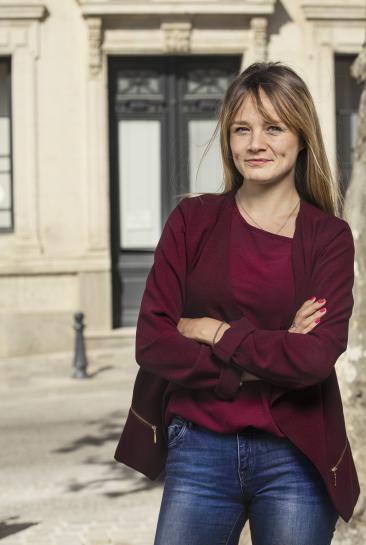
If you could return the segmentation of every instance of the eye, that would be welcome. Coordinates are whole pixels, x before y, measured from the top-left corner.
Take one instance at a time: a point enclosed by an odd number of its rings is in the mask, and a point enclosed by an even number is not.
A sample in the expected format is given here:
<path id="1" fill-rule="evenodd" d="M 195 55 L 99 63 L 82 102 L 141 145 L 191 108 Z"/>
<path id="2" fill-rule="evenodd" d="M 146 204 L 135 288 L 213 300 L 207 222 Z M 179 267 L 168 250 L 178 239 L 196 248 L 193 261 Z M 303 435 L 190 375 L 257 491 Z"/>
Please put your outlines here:
<path id="1" fill-rule="evenodd" d="M 240 134 L 245 133 L 249 130 L 247 127 L 241 126 L 239 126 L 234 128 L 234 133 Z"/>
<path id="2" fill-rule="evenodd" d="M 278 132 L 282 132 L 282 128 L 276 125 L 270 125 L 269 127 L 268 125 L 268 130 L 271 132 L 275 133 Z"/>

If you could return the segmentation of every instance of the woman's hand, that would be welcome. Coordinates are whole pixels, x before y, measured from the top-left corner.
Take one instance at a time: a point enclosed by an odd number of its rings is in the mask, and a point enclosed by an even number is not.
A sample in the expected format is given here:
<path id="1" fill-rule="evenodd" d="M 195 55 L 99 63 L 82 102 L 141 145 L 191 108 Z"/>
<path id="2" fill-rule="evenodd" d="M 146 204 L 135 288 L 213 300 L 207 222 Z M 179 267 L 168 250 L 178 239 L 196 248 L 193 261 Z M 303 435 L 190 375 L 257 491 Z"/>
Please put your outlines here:
<path id="1" fill-rule="evenodd" d="M 292 326 L 287 330 L 291 333 L 300 333 L 305 334 L 312 330 L 319 322 L 321 317 L 326 313 L 326 307 L 323 307 L 326 301 L 325 299 L 316 300 L 316 298 L 312 298 L 309 300 L 305 301 L 296 314 Z M 241 377 L 241 382 L 255 380 L 259 380 L 261 379 L 244 370 Z M 318 322 L 314 321 L 318 319 Z"/>
<path id="2" fill-rule="evenodd" d="M 178 323 L 177 326 L 178 331 L 184 336 L 203 343 L 211 345 L 216 332 L 222 321 L 206 317 L 194 319 L 192 318 L 181 318 Z M 244 370 L 241 377 L 241 382 L 257 380 L 261 380 L 260 378 Z M 215 343 L 219 341 L 223 335 L 225 331 L 231 327 L 229 323 L 225 323 L 220 329 L 215 339 Z"/>
<path id="3" fill-rule="evenodd" d="M 300 333 L 305 334 L 311 331 L 319 322 L 321 318 L 326 312 L 326 307 L 323 306 L 327 300 L 323 299 L 316 300 L 314 297 L 304 302 L 304 303 L 297 312 L 291 326 L 288 330 L 291 333 Z"/>
<path id="4" fill-rule="evenodd" d="M 216 332 L 221 322 L 222 321 L 207 317 L 200 318 L 181 318 L 176 326 L 178 330 L 184 336 L 203 343 L 211 345 Z M 312 298 L 304 302 L 304 303 L 297 312 L 291 326 L 288 330 L 291 333 L 300 333 L 305 334 L 312 330 L 319 322 L 321 317 L 325 314 L 326 310 L 325 304 L 326 300 L 324 299 L 315 300 Z M 241 376 L 241 381 L 261 380 L 260 378 L 244 370 Z M 225 323 L 220 329 L 216 337 L 215 342 L 219 341 L 227 329 L 231 327 L 229 323 Z"/>
<path id="5" fill-rule="evenodd" d="M 177 326 L 178 331 L 184 336 L 203 343 L 211 345 L 216 332 L 222 321 L 207 317 L 203 317 L 201 318 L 181 318 L 178 323 Z M 220 329 L 215 339 L 215 343 L 219 341 L 223 335 L 225 331 L 231 327 L 229 323 L 225 323 Z"/>

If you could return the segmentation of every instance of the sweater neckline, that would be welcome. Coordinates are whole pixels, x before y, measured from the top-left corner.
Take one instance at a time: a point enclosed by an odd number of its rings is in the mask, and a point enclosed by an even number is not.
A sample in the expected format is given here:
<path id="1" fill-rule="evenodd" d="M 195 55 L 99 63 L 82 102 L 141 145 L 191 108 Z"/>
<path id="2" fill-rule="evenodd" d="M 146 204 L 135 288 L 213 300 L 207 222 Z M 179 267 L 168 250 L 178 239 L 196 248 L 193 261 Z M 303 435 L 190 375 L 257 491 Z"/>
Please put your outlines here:
<path id="1" fill-rule="evenodd" d="M 234 211 L 237 213 L 243 222 L 249 229 L 267 236 L 285 241 L 285 240 L 291 242 L 294 240 L 297 235 L 299 227 L 300 218 L 303 212 L 303 199 L 300 195 L 300 203 L 298 212 L 295 221 L 295 228 L 293 237 L 289 237 L 284 235 L 281 235 L 264 230 L 249 223 L 247 221 L 241 214 L 237 204 L 235 196 L 236 196 L 237 188 L 232 191 L 232 202 Z"/>

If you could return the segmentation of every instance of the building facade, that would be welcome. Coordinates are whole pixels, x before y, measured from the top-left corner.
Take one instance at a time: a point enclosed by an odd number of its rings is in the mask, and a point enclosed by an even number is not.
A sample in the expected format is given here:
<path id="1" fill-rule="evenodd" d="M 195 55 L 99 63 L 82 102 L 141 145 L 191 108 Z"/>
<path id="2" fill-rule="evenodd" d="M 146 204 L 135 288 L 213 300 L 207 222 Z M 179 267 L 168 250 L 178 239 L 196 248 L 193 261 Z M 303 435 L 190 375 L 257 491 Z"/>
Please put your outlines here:
<path id="1" fill-rule="evenodd" d="M 278 60 L 288 63 L 307 81 L 316 102 L 333 170 L 341 165 L 343 190 L 347 187 L 357 123 L 357 109 L 360 90 L 348 71 L 365 40 L 365 0 L 189 0 L 59 0 L 29 1 L 1 0 L 0 11 L 0 357 L 72 349 L 74 312 L 85 312 L 88 346 L 120 343 L 132 337 L 145 280 L 164 221 L 177 202 L 177 195 L 187 191 L 221 191 L 222 183 L 217 137 L 202 160 L 202 154 L 214 131 L 217 106 L 231 78 L 253 61 Z"/>

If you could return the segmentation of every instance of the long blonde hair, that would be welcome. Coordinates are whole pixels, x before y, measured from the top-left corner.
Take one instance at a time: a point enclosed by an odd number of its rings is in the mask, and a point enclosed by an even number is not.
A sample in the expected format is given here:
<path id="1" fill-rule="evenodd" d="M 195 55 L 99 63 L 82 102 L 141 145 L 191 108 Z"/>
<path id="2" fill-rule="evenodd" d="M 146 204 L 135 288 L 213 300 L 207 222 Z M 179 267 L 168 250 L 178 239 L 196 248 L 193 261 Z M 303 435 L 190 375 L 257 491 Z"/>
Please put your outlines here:
<path id="1" fill-rule="evenodd" d="M 236 168 L 232 157 L 230 145 L 230 128 L 235 116 L 246 97 L 250 94 L 255 100 L 257 107 L 264 119 L 271 121 L 260 100 L 260 91 L 265 92 L 281 121 L 298 134 L 304 146 L 298 156 L 295 171 L 295 185 L 298 192 L 304 199 L 334 216 L 339 216 L 344 200 L 339 184 L 333 178 L 326 153 L 318 117 L 312 97 L 304 81 L 289 67 L 279 62 L 262 62 L 252 64 L 234 79 L 226 91 L 219 110 L 218 122 L 214 132 L 203 155 L 203 160 L 219 131 L 220 137 L 220 143 L 223 166 L 223 179 L 224 189 L 220 194 L 225 194 L 233 189 L 237 189 L 243 184 L 243 177 Z M 191 196 L 196 193 L 185 193 L 178 196 Z"/>

